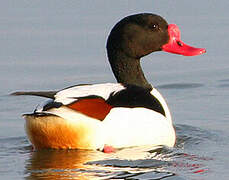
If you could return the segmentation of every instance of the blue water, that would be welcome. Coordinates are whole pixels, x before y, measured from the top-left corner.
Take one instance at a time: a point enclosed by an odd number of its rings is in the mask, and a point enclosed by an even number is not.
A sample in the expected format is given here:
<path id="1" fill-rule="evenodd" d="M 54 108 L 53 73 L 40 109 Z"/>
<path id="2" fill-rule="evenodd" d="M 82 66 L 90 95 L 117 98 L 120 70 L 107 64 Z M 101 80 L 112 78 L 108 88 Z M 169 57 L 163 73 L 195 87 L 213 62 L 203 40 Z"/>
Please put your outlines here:
<path id="1" fill-rule="evenodd" d="M 23 1 L 10 0 L 1 2 L 0 11 L 0 126 L 0 173 L 1 179 L 132 179 L 201 180 L 228 179 L 229 130 L 229 64 L 228 59 L 229 55 L 227 34 L 229 30 L 229 2 L 225 0 L 219 1 L 212 0 L 174 1 L 165 0 L 157 1 L 105 1 L 93 2 L 88 0 L 84 1 Z M 107 36 L 115 23 L 125 16 L 140 12 L 150 12 L 159 14 L 166 18 L 168 22 L 177 24 L 180 28 L 183 41 L 189 44 L 208 49 L 207 53 L 201 56 L 193 57 L 186 57 L 160 52 L 155 53 L 144 58 L 142 64 L 146 77 L 165 97 L 171 110 L 177 133 L 177 143 L 173 149 L 160 148 L 154 151 L 152 147 L 138 147 L 122 149 L 112 154 L 106 154 L 95 151 L 81 151 L 77 150 L 65 151 L 46 150 L 34 152 L 26 137 L 24 130 L 24 121 L 21 116 L 22 113 L 30 112 L 44 99 L 36 97 L 17 97 L 7 96 L 11 92 L 19 90 L 57 90 L 74 84 L 87 83 L 115 82 L 106 58 L 105 44 Z"/>

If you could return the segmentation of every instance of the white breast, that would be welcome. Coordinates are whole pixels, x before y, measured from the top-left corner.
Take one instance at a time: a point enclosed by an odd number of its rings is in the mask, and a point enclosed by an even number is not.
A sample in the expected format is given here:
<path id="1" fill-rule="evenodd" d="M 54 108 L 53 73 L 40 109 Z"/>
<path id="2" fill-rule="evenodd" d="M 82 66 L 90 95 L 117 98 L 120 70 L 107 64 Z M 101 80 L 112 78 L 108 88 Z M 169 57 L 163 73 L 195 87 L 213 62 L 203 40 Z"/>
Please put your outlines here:
<path id="1" fill-rule="evenodd" d="M 118 148 L 121 147 L 126 147 L 144 145 L 153 145 L 151 146 L 163 145 L 171 147 L 175 145 L 175 132 L 172 124 L 166 117 L 161 114 L 151 110 L 144 108 L 113 108 L 103 122 L 104 133 L 107 138 L 105 144 L 111 145 Z"/>

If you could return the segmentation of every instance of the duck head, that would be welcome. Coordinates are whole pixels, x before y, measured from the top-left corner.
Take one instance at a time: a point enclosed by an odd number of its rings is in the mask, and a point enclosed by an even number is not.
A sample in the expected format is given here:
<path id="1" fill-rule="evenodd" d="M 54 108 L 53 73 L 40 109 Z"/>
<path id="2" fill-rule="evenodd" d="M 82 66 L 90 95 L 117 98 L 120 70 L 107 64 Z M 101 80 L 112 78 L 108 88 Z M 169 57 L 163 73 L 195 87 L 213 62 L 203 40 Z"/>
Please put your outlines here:
<path id="1" fill-rule="evenodd" d="M 162 51 L 188 56 L 200 55 L 206 52 L 206 50 L 202 48 L 198 48 L 192 47 L 188 45 L 181 41 L 180 36 L 180 31 L 177 25 L 173 24 L 168 24 L 165 19 L 160 16 L 154 14 L 146 13 L 138 14 L 129 16 L 123 19 L 115 25 L 110 34 L 107 42 L 108 56 L 110 50 L 118 50 L 122 52 L 129 57 L 136 58 L 140 58 L 155 51 Z"/>

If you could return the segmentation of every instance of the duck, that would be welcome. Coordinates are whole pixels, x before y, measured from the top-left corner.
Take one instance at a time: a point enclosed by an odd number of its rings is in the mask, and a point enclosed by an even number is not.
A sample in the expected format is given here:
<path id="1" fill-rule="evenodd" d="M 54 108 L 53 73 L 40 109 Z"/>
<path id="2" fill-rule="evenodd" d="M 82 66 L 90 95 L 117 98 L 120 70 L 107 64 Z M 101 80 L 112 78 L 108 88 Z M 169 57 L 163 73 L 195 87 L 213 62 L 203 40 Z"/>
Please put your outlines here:
<path id="1" fill-rule="evenodd" d="M 164 18 L 158 15 L 150 13 L 140 13 L 125 17 L 118 22 L 112 29 L 108 37 L 106 46 L 108 59 L 117 83 L 85 84 L 80 84 L 71 86 L 58 91 L 19 91 L 11 94 L 14 95 L 28 95 L 41 96 L 49 99 L 37 107 L 32 113 L 23 114 L 25 121 L 25 130 L 29 140 L 35 149 L 74 149 L 97 150 L 105 152 L 112 152 L 116 149 L 121 148 L 148 145 L 174 147 L 176 140 L 176 135 L 169 108 L 165 100 L 158 90 L 149 83 L 146 79 L 140 64 L 141 58 L 156 51 L 162 51 L 187 56 L 193 56 L 202 54 L 207 51 L 203 48 L 198 48 L 187 45 L 180 38 L 180 30 L 176 24 L 168 24 Z"/>

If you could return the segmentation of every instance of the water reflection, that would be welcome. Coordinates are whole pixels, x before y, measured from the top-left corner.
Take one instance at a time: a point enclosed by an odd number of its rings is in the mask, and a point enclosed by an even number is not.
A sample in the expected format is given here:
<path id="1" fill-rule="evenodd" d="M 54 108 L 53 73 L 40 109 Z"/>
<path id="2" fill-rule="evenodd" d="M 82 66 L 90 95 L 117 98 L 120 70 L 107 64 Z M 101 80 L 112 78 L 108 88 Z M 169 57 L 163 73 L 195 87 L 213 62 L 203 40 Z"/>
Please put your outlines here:
<path id="1" fill-rule="evenodd" d="M 71 150 L 69 151 L 65 150 L 61 151 L 55 150 L 41 150 L 43 151 L 39 151 L 31 152 L 31 157 L 27 160 L 26 165 L 26 174 L 29 176 L 25 179 L 43 178 L 50 179 L 87 179 L 87 173 L 84 173 L 88 170 L 89 173 L 90 167 L 86 165 L 84 165 L 84 164 L 89 161 L 97 159 L 98 161 L 100 152 L 89 151 L 75 150 Z"/>
<path id="2" fill-rule="evenodd" d="M 26 170 L 24 174 L 28 176 L 24 179 L 82 179 L 107 178 L 105 179 L 113 178 L 117 179 L 122 178 L 136 177 L 137 179 L 141 178 L 142 180 L 143 176 L 154 177 L 155 179 L 168 177 L 175 176 L 175 174 L 164 170 L 164 167 L 168 166 L 169 161 L 163 160 L 152 159 L 152 157 L 155 157 L 158 152 L 156 151 L 147 151 L 150 147 L 136 147 L 132 148 L 127 148 L 119 150 L 116 153 L 108 154 L 96 151 L 72 150 L 46 150 L 31 152 L 30 157 L 26 162 L 25 168 Z"/>

